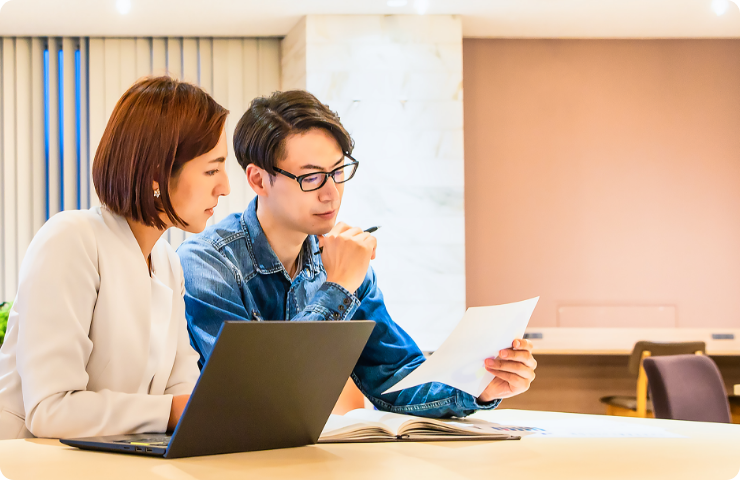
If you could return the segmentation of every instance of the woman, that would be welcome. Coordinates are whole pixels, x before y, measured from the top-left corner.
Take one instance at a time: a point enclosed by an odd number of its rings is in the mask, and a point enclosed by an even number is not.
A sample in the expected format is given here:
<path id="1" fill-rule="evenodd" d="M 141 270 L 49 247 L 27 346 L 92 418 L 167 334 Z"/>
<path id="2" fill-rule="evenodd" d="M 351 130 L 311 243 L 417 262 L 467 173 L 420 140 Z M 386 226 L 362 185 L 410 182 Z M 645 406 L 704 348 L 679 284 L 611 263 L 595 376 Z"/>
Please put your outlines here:
<path id="1" fill-rule="evenodd" d="M 114 109 L 94 158 L 93 183 L 103 206 L 84 211 L 68 211 L 57 214 L 40 229 L 28 249 L 20 271 L 19 287 L 0 354 L 0 439 L 30 437 L 75 437 L 164 431 L 175 427 L 198 377 L 197 355 L 191 348 L 185 320 L 183 276 L 178 257 L 170 245 L 159 237 L 172 225 L 197 234 L 204 228 L 220 196 L 230 193 L 224 163 L 227 152 L 224 124 L 228 112 L 200 88 L 166 77 L 142 79 L 125 93 Z"/>

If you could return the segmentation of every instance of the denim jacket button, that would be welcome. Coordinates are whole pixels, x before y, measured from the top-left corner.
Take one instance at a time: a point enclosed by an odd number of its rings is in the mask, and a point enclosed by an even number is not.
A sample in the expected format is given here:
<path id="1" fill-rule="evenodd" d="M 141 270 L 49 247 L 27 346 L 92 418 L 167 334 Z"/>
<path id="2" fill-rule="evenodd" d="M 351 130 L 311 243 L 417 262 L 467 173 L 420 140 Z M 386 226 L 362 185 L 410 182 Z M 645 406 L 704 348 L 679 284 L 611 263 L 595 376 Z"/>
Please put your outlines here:
<path id="1" fill-rule="evenodd" d="M 337 312 L 333 312 L 332 315 L 333 318 L 339 318 L 339 313 Z"/>
<path id="2" fill-rule="evenodd" d="M 343 307 L 345 306 L 340 304 L 338 307 L 339 310 L 342 311 L 343 311 L 345 307 Z"/>
<path id="3" fill-rule="evenodd" d="M 350 300 L 349 298 L 345 298 L 343 302 L 345 305 L 349 305 L 350 304 Z"/>

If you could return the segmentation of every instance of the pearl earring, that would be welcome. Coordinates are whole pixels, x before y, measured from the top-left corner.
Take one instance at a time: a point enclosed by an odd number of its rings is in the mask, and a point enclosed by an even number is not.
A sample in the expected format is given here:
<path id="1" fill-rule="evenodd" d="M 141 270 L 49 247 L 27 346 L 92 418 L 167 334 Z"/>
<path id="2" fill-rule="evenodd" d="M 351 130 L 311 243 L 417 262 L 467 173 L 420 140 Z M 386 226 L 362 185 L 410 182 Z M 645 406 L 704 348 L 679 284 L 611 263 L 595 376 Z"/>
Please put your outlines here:
<path id="1" fill-rule="evenodd" d="M 160 196 L 160 191 L 158 187 L 155 191 L 154 189 L 154 196 L 155 198 L 159 198 Z"/>

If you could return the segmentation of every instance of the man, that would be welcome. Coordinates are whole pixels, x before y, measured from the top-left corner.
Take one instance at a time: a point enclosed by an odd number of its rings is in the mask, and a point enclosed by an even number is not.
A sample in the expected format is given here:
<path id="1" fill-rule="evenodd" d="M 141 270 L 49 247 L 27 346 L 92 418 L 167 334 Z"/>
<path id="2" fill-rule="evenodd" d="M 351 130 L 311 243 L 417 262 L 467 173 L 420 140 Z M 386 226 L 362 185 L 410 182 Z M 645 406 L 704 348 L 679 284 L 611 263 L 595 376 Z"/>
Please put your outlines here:
<path id="1" fill-rule="evenodd" d="M 256 196 L 245 212 L 232 215 L 183 243 L 179 250 L 185 277 L 187 318 L 192 343 L 201 356 L 201 365 L 210 354 L 222 322 L 228 320 L 336 320 L 369 319 L 377 323 L 351 377 L 364 395 L 381 410 L 432 417 L 466 416 L 479 409 L 495 408 L 502 399 L 526 391 L 534 377 L 536 362 L 531 354 L 532 344 L 525 340 L 515 340 L 512 348 L 501 351 L 499 358 L 486 360 L 486 368 L 497 376 L 478 398 L 443 384 L 431 383 L 384 395 L 380 393 L 394 385 L 423 362 L 424 358 L 416 344 L 389 316 L 370 261 L 375 257 L 376 238 L 358 228 L 336 222 L 345 183 L 353 178 L 359 163 L 352 156 L 353 142 L 336 115 L 312 95 L 303 91 L 289 91 L 255 99 L 236 127 L 234 138 L 235 154 Z"/>

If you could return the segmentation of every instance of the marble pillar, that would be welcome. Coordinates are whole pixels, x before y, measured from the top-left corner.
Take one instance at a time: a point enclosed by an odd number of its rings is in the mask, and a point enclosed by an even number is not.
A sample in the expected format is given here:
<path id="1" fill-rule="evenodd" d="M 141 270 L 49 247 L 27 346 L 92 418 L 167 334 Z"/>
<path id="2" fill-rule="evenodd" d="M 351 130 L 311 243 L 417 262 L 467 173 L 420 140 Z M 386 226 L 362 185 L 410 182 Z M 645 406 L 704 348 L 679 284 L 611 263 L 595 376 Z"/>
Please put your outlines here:
<path id="1" fill-rule="evenodd" d="M 299 88 L 308 90 L 337 112 L 357 144 L 353 156 L 361 162 L 356 177 L 347 184 L 339 219 L 364 228 L 379 224 L 377 259 L 372 262 L 391 317 L 412 336 L 423 350 L 435 350 L 463 316 L 465 308 L 465 275 L 462 50 L 461 19 L 456 16 L 374 16 L 311 15 L 302 19 L 281 42 L 282 90 Z"/>

